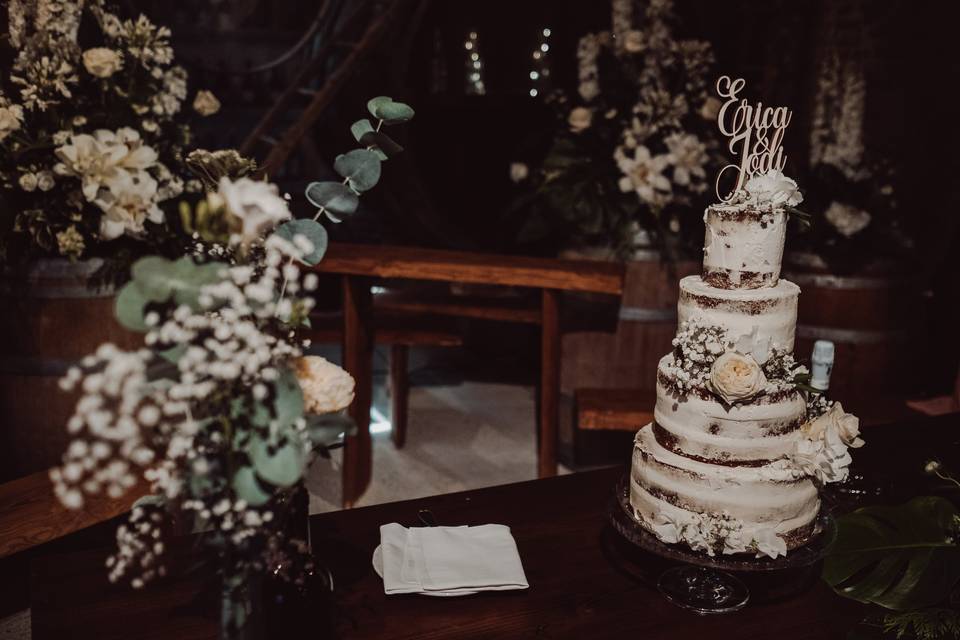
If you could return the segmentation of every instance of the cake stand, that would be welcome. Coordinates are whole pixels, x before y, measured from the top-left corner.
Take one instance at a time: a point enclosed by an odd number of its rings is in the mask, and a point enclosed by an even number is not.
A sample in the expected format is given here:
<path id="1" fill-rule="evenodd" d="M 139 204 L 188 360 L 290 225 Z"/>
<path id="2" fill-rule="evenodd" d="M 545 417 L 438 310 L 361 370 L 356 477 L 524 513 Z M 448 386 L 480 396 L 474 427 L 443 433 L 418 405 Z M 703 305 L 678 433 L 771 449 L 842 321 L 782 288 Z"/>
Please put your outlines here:
<path id="1" fill-rule="evenodd" d="M 774 559 L 743 554 L 710 557 L 681 545 L 663 543 L 638 523 L 629 500 L 629 478 L 625 475 L 619 481 L 610 508 L 610 522 L 617 535 L 605 535 L 604 548 L 621 570 L 654 586 L 671 602 L 700 614 L 727 613 L 741 609 L 749 602 L 767 602 L 786 598 L 806 590 L 819 579 L 821 561 L 836 534 L 834 522 L 829 514 L 821 512 L 810 540 L 803 546 L 793 549 L 784 557 Z"/>

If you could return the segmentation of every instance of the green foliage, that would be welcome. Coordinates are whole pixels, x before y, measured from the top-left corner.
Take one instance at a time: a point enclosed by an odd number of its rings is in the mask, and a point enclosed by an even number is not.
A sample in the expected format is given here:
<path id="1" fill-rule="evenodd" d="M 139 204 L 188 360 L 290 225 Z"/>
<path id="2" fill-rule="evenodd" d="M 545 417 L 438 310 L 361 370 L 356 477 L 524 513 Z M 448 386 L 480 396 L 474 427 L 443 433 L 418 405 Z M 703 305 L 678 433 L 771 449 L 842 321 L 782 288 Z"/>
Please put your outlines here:
<path id="1" fill-rule="evenodd" d="M 375 132 L 375 129 L 368 119 L 364 118 L 354 122 L 351 126 L 351 132 L 355 140 L 359 143 L 365 134 Z"/>
<path id="2" fill-rule="evenodd" d="M 144 321 L 147 306 L 150 302 L 132 281 L 122 288 L 115 301 L 115 314 L 117 319 L 122 326 L 132 331 L 141 332 L 146 332 L 148 328 Z"/>
<path id="3" fill-rule="evenodd" d="M 331 182 L 313 182 L 307 186 L 305 194 L 307 198 L 313 205 L 322 210 L 335 222 L 339 222 L 342 216 L 346 216 L 354 213 L 358 207 L 359 199 L 356 193 L 346 185 L 342 183 L 329 181 Z"/>
<path id="4" fill-rule="evenodd" d="M 413 118 L 415 112 L 410 106 L 400 102 L 395 102 L 392 98 L 385 96 L 379 96 L 368 101 L 367 106 L 370 113 L 385 124 L 391 125 L 407 121 Z"/>
<path id="5" fill-rule="evenodd" d="M 321 261 L 328 247 L 328 235 L 325 229 L 319 222 L 309 219 L 296 219 L 287 222 L 278 227 L 275 232 L 278 236 L 292 242 L 295 236 L 301 235 L 308 239 L 313 245 L 313 251 L 301 258 L 302 262 L 310 266 L 315 265 Z"/>
<path id="6" fill-rule="evenodd" d="M 943 602 L 960 579 L 960 550 L 956 542 L 958 510 L 950 501 L 937 497 L 919 497 L 899 506 L 876 506 L 859 509 L 838 519 L 838 535 L 825 560 L 823 575 L 826 582 L 841 596 L 899 611 L 932 606 Z"/>
<path id="7" fill-rule="evenodd" d="M 883 621 L 883 628 L 885 633 L 894 634 L 897 639 L 936 640 L 948 640 L 960 638 L 960 611 L 952 609 L 933 608 L 899 613 L 891 613 L 884 616 Z"/>
<path id="8" fill-rule="evenodd" d="M 294 441 L 286 441 L 281 444 L 275 444 L 261 437 L 255 437 L 250 440 L 247 452 L 257 476 L 270 484 L 282 487 L 290 487 L 300 481 L 306 466 L 307 458 L 307 453 L 299 443 Z"/>
<path id="9" fill-rule="evenodd" d="M 171 300 L 178 305 L 183 304 L 194 308 L 198 308 L 198 297 L 202 287 L 220 281 L 223 265 L 218 263 L 198 265 L 189 257 L 185 256 L 173 261 L 157 256 L 148 256 L 137 261 L 132 268 L 132 283 L 144 297 L 153 302 L 161 303 Z"/>
<path id="10" fill-rule="evenodd" d="M 381 160 L 373 151 L 366 149 L 356 149 L 338 156 L 335 160 L 334 168 L 337 173 L 344 177 L 348 185 L 358 193 L 367 191 L 378 183 L 381 173 Z"/>
<path id="11" fill-rule="evenodd" d="M 268 489 L 264 488 L 257 478 L 253 468 L 249 466 L 243 466 L 235 473 L 231 485 L 238 497 L 246 501 L 249 505 L 257 507 L 265 504 L 270 500 L 271 496 Z"/>
<path id="12" fill-rule="evenodd" d="M 343 438 L 356 434 L 357 428 L 352 419 L 342 414 L 327 414 L 325 415 L 312 415 L 306 416 L 308 433 L 314 449 L 324 452 L 342 445 Z"/>
<path id="13" fill-rule="evenodd" d="M 398 154 L 403 151 L 403 147 L 397 143 L 384 133 L 375 131 L 366 133 L 360 138 L 359 142 L 376 153 L 381 160 L 385 160 Z"/>

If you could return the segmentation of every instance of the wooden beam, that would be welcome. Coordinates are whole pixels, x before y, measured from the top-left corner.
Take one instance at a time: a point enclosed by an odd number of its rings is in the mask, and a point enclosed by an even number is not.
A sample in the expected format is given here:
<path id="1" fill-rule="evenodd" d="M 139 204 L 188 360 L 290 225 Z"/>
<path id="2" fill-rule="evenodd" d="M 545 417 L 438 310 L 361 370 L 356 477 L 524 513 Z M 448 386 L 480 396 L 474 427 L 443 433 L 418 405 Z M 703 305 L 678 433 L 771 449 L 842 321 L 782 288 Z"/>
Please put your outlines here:
<path id="1" fill-rule="evenodd" d="M 86 496 L 84 508 L 80 510 L 70 510 L 63 506 L 53 493 L 53 485 L 46 470 L 0 485 L 0 558 L 8 556 L 54 540 L 120 515 L 130 510 L 133 502 L 149 492 L 148 484 L 143 480 L 121 498 L 113 499 L 103 496 Z"/>
<path id="2" fill-rule="evenodd" d="M 623 292 L 624 266 L 618 263 L 605 261 L 553 259 L 451 251 L 398 246 L 331 243 L 322 261 L 311 269 L 320 272 L 370 276 L 385 278 L 400 278 L 480 284 L 492 284 L 619 295 Z"/>

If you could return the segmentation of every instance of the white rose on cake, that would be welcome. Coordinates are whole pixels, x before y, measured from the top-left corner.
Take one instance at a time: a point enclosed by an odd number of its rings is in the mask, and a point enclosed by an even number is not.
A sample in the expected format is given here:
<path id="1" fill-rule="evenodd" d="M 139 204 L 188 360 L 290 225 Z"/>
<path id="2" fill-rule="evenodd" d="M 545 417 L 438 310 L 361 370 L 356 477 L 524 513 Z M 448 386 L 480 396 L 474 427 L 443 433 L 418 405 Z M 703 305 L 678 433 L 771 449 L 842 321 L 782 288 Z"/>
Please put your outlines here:
<path id="1" fill-rule="evenodd" d="M 748 195 L 746 202 L 750 204 L 768 204 L 778 207 L 786 206 L 793 207 L 798 205 L 804 200 L 796 182 L 779 171 L 771 170 L 765 174 L 754 176 L 743 186 Z"/>
<path id="2" fill-rule="evenodd" d="M 340 367 L 319 356 L 304 356 L 296 360 L 294 370 L 303 394 L 305 413 L 319 415 L 340 411 L 348 407 L 353 402 L 355 382 L 351 375 Z"/>
<path id="3" fill-rule="evenodd" d="M 764 373 L 752 356 L 744 355 L 731 351 L 727 351 L 714 362 L 710 372 L 708 383 L 710 390 L 720 396 L 728 405 L 751 398 L 763 391 L 767 383 Z"/>
<path id="4" fill-rule="evenodd" d="M 854 448 L 858 448 L 864 445 L 864 441 L 859 437 L 859 418 L 844 411 L 841 404 L 837 401 L 826 412 L 803 426 L 802 431 L 809 439 L 816 440 L 826 439 L 829 434 L 836 434 L 845 445 Z"/>
<path id="5" fill-rule="evenodd" d="M 801 471 L 823 483 L 840 482 L 847 478 L 852 460 L 848 448 L 858 448 L 864 445 L 864 441 L 859 437 L 859 419 L 851 414 L 844 412 L 841 403 L 835 403 L 825 413 L 810 421 L 800 429 L 805 437 L 797 441 L 791 460 Z"/>

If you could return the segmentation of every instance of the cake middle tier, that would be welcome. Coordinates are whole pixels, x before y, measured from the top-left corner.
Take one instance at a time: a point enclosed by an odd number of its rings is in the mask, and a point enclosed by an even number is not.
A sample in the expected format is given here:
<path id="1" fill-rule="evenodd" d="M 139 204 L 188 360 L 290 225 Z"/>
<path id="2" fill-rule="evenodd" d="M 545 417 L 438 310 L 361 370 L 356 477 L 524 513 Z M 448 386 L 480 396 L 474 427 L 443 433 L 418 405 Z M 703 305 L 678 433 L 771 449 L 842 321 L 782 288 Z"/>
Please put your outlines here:
<path id="1" fill-rule="evenodd" d="M 655 438 L 660 445 L 678 455 L 705 462 L 733 466 L 759 466 L 789 456 L 802 436 L 800 429 L 806 418 L 806 403 L 802 394 L 794 389 L 762 394 L 745 402 L 726 406 L 707 390 L 694 388 L 681 396 L 676 391 L 672 354 L 660 360 L 657 378 L 657 397 L 652 428 Z"/>
<path id="2" fill-rule="evenodd" d="M 771 347 L 793 352 L 797 317 L 797 302 L 801 289 L 794 283 L 781 279 L 775 287 L 752 289 L 718 289 L 707 284 L 698 276 L 687 276 L 681 280 L 678 307 L 678 322 L 695 321 L 707 326 L 717 326 L 725 330 L 730 340 L 735 341 L 740 337 L 751 334 L 756 329 L 757 340 L 770 340 Z"/>

